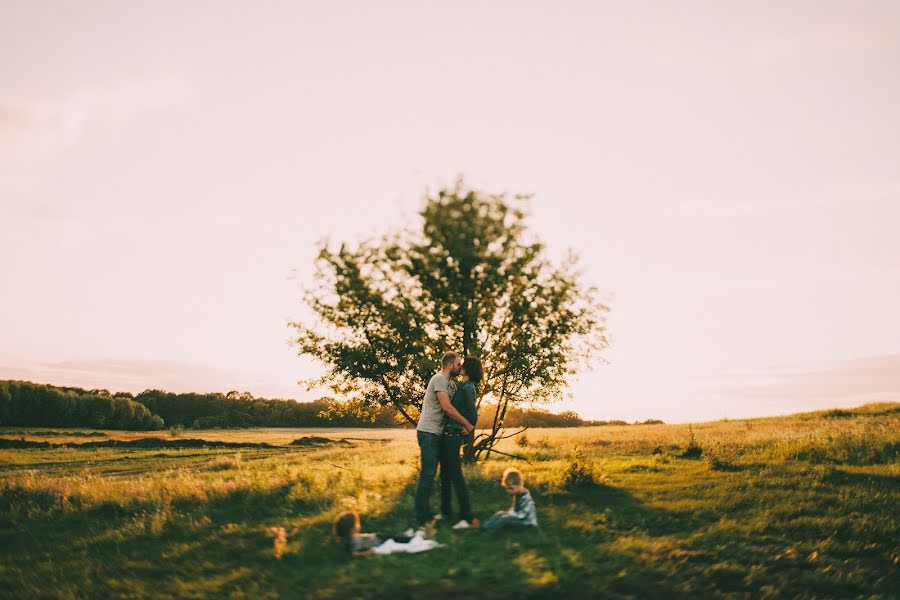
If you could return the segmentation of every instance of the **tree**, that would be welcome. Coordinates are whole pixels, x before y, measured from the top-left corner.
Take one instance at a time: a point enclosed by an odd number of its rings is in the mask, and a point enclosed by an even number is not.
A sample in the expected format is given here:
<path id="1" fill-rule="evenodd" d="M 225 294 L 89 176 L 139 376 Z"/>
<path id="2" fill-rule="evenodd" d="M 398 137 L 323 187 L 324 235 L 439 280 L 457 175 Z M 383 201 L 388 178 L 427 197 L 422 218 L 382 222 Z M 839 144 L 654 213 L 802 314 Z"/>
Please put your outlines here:
<path id="1" fill-rule="evenodd" d="M 498 406 L 489 429 L 476 436 L 467 453 L 470 458 L 489 455 L 497 441 L 505 437 L 504 420 L 510 404 L 559 400 L 574 374 L 606 346 L 605 315 L 608 309 L 599 301 L 597 289 L 583 286 L 573 252 L 557 265 L 546 258 L 543 245 L 529 236 L 525 214 L 530 197 L 486 193 L 467 188 L 461 179 L 454 186 L 426 196 L 419 230 L 396 232 L 351 248 L 344 244 L 333 251 L 326 240 L 319 249 L 313 286 L 303 296 L 315 314 L 315 323 L 293 323 L 299 353 L 314 357 L 326 367 L 324 376 L 306 382 L 310 388 L 328 384 L 337 395 L 368 405 L 392 405 L 409 423 L 415 423 L 426 385 L 445 351 L 454 350 L 481 358 L 486 368 L 478 402 L 490 397 Z"/>
<path id="2" fill-rule="evenodd" d="M 0 383 L 0 424 L 8 424 L 11 419 L 13 399 L 9 389 L 9 384 L 5 381 Z"/>
<path id="3" fill-rule="evenodd" d="M 99 427 L 118 429 L 150 429 L 162 426 L 162 421 L 153 417 L 146 407 L 127 397 L 114 396 L 94 390 L 89 391 L 78 388 L 53 386 L 21 381 L 1 381 L 0 386 L 0 425 L 30 426 Z"/>

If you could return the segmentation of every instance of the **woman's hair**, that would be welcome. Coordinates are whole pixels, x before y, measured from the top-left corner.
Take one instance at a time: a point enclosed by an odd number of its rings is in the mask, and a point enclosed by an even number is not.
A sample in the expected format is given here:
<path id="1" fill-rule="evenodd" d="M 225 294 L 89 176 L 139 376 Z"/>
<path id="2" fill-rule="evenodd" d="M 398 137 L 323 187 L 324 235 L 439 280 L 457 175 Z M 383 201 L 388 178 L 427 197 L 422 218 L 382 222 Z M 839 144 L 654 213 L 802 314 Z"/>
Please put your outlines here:
<path id="1" fill-rule="evenodd" d="M 522 485 L 524 482 L 524 477 L 520 471 L 514 467 L 510 467 L 505 470 L 502 477 L 502 485 L 506 486 L 511 484 L 514 485 Z"/>
<path id="2" fill-rule="evenodd" d="M 463 363 L 463 371 L 473 383 L 480 383 L 483 378 L 483 367 L 480 359 L 473 357 L 465 357 Z"/>
<path id="3" fill-rule="evenodd" d="M 351 536 L 356 528 L 358 528 L 360 523 L 358 514 L 351 511 L 346 511 L 341 513 L 335 518 L 334 525 L 334 535 L 341 541 L 345 540 Z"/>

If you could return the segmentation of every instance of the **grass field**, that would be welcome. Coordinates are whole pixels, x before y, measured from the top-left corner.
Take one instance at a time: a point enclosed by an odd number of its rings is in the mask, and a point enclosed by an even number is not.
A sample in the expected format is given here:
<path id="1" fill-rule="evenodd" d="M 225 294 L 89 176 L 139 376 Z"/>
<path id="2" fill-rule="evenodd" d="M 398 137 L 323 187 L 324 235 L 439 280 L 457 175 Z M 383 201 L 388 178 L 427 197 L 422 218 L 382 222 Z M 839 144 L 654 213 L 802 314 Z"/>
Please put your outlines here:
<path id="1" fill-rule="evenodd" d="M 511 463 L 522 469 L 537 504 L 541 527 L 532 531 L 437 530 L 444 547 L 418 555 L 348 558 L 331 538 L 331 520 L 347 506 L 361 511 L 364 531 L 398 531 L 409 527 L 418 454 L 413 430 L 279 429 L 137 433 L 106 431 L 88 438 L 85 430 L 0 429 L 0 438 L 73 445 L 46 448 L 0 449 L 0 598 L 281 597 L 343 598 L 526 597 L 897 597 L 900 592 L 900 462 L 900 404 L 875 404 L 855 409 L 764 419 L 724 421 L 692 425 L 659 425 L 528 431 L 524 446 L 507 439 L 502 449 L 524 455 L 528 461 L 500 457 L 466 468 L 476 513 L 483 518 L 510 504 L 498 478 Z M 247 446 L 172 449 L 150 443 L 146 448 L 74 447 L 80 443 L 143 438 L 218 440 Z M 285 527 L 289 540 L 283 558 L 276 560 L 268 527 Z M 291 440 L 316 435 L 336 442 L 289 447 Z"/>

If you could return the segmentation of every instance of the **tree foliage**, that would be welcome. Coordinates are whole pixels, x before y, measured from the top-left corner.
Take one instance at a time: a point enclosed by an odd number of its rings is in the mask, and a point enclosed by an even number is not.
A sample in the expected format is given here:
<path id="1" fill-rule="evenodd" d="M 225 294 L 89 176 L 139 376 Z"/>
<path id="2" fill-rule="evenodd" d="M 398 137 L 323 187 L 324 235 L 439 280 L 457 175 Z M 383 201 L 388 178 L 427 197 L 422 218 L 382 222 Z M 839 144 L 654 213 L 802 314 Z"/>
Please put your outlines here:
<path id="1" fill-rule="evenodd" d="M 501 434 L 509 403 L 552 401 L 561 398 L 572 377 L 606 346 L 605 327 L 606 307 L 599 301 L 597 289 L 582 285 L 576 257 L 572 252 L 558 265 L 549 259 L 542 244 L 530 236 L 525 222 L 529 197 L 486 193 L 468 188 L 460 179 L 455 185 L 427 196 L 420 214 L 420 229 L 389 234 L 351 247 L 345 244 L 335 249 L 324 241 L 317 256 L 314 284 L 304 295 L 316 318 L 312 323 L 293 322 L 299 353 L 314 357 L 327 368 L 323 376 L 307 382 L 310 388 L 328 384 L 336 394 L 366 405 L 392 405 L 411 423 L 415 421 L 427 383 L 444 351 L 453 350 L 481 358 L 486 368 L 479 399 L 491 397 L 498 407 L 488 432 L 480 433 L 470 451 L 488 453 Z"/>
<path id="2" fill-rule="evenodd" d="M 152 414 L 144 405 L 134 401 L 129 395 L 112 395 L 106 390 L 85 390 L 78 388 L 66 388 L 21 381 L 0 381 L 0 424 L 12 426 L 40 426 L 83 427 L 132 430 L 149 430 L 162 428 L 164 424 L 162 419 Z"/>
<path id="3" fill-rule="evenodd" d="M 50 426 L 137 430 L 160 429 L 164 426 L 203 428 L 278 427 L 388 427 L 397 425 L 395 411 L 388 407 L 360 407 L 326 397 L 304 403 L 291 400 L 258 398 L 247 392 L 209 393 L 173 393 L 160 390 L 146 390 L 135 396 L 127 392 L 110 393 L 106 390 L 89 390 L 18 381 L 0 381 L 0 425 L 15 426 Z"/>
<path id="4" fill-rule="evenodd" d="M 324 398 L 308 402 L 299 402 L 291 400 L 258 398 L 247 392 L 209 393 L 173 393 L 160 390 L 146 390 L 135 397 L 136 401 L 144 405 L 154 413 L 159 415 L 171 426 L 193 427 L 198 429 L 256 427 L 292 427 L 389 426 L 393 421 L 393 411 L 373 410 L 348 413 L 344 405 L 328 398 Z"/>

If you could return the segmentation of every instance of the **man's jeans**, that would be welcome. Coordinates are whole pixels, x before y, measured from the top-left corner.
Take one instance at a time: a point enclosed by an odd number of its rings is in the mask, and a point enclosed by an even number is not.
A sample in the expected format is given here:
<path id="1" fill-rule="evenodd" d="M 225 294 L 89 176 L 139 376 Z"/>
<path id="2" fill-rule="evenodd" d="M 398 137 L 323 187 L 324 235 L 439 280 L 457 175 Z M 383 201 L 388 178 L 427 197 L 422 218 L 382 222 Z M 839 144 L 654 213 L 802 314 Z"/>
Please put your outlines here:
<path id="1" fill-rule="evenodd" d="M 414 504 L 415 517 L 417 524 L 422 525 L 431 520 L 433 516 L 429 507 L 429 500 L 439 460 L 440 442 L 441 435 L 417 430 L 417 438 L 421 454 L 421 470 L 416 486 Z"/>

